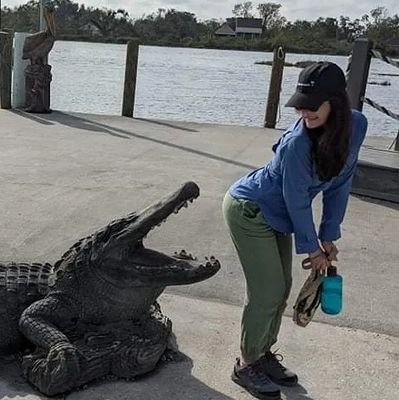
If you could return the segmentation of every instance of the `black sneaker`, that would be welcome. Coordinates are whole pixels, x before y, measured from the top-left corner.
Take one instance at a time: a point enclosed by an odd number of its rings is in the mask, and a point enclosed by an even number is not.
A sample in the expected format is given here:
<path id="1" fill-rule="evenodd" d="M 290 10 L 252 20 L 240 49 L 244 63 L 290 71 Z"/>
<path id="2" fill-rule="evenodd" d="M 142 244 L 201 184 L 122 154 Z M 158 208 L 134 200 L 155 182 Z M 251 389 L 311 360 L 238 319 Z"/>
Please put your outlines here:
<path id="1" fill-rule="evenodd" d="M 249 393 L 258 398 L 269 400 L 281 400 L 280 388 L 272 382 L 264 372 L 261 365 L 258 360 L 257 362 L 244 366 L 240 366 L 240 360 L 237 358 L 231 378 L 236 383 L 246 389 Z"/>
<path id="2" fill-rule="evenodd" d="M 265 374 L 274 382 L 280 385 L 285 386 L 293 386 L 297 385 L 298 381 L 298 376 L 287 368 L 282 365 L 281 362 L 283 359 L 282 355 L 268 351 L 259 361 Z"/>

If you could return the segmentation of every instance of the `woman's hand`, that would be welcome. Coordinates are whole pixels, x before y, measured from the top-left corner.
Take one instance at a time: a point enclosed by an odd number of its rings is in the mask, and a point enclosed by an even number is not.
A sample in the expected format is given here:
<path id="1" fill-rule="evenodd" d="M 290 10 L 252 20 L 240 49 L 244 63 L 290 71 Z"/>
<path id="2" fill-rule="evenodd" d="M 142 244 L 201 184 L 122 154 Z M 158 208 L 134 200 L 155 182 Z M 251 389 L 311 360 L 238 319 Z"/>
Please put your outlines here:
<path id="1" fill-rule="evenodd" d="M 337 256 L 337 255 L 339 252 L 336 246 L 333 242 L 322 242 L 322 246 L 330 262 L 331 261 L 338 261 Z"/>
<path id="2" fill-rule="evenodd" d="M 331 263 L 326 254 L 320 249 L 319 248 L 316 252 L 309 253 L 309 257 L 312 270 L 316 271 L 325 270 L 331 265 Z"/>

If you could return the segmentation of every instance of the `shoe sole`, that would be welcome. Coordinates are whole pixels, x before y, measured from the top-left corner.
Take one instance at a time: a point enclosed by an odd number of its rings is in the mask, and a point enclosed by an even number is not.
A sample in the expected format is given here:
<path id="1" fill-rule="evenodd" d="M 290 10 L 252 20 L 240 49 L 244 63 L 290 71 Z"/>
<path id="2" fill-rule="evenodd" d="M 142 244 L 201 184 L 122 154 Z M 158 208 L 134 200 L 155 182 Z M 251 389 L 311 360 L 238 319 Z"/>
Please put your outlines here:
<path id="1" fill-rule="evenodd" d="M 273 379 L 273 377 L 269 375 L 267 375 L 270 380 L 274 383 L 280 386 L 289 387 L 293 387 L 298 386 L 298 379 L 295 381 L 289 382 L 291 381 L 279 380 Z"/>
<path id="2" fill-rule="evenodd" d="M 232 381 L 244 389 L 253 396 L 259 399 L 264 400 L 282 400 L 281 395 L 282 394 L 274 395 L 270 395 L 260 392 L 255 391 L 250 389 L 242 383 L 240 379 L 233 373 L 231 376 Z"/>

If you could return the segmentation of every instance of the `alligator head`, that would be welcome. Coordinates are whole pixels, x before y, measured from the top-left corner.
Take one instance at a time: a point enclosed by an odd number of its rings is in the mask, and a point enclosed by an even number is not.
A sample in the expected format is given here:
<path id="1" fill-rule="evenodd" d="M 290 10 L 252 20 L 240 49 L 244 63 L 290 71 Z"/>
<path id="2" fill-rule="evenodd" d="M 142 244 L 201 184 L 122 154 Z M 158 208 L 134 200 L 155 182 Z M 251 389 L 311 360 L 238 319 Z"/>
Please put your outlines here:
<path id="1" fill-rule="evenodd" d="M 200 262 L 189 256 L 185 257 L 181 254 L 169 255 L 145 247 L 143 241 L 150 231 L 165 222 L 171 214 L 177 214 L 182 207 L 187 207 L 190 202 L 199 197 L 199 187 L 193 182 L 188 182 L 183 185 L 178 190 L 140 212 L 134 212 L 124 218 L 113 221 L 103 229 L 95 233 L 90 239 L 91 244 L 90 265 L 102 278 L 114 283 L 125 286 L 163 286 L 195 283 L 211 277 L 220 269 L 220 263 L 213 257 Z"/>

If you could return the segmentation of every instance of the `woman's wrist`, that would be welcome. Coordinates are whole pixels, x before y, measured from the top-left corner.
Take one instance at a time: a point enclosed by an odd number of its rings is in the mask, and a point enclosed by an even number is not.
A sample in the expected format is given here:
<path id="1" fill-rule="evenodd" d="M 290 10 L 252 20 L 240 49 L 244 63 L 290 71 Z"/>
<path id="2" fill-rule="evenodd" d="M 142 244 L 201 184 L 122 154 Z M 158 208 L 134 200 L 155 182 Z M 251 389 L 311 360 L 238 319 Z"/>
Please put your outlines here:
<path id="1" fill-rule="evenodd" d="M 316 250 L 316 251 L 309 253 L 309 257 L 312 259 L 313 259 L 322 255 L 323 253 L 323 252 L 320 247 L 319 249 Z"/>

